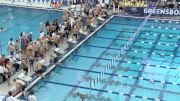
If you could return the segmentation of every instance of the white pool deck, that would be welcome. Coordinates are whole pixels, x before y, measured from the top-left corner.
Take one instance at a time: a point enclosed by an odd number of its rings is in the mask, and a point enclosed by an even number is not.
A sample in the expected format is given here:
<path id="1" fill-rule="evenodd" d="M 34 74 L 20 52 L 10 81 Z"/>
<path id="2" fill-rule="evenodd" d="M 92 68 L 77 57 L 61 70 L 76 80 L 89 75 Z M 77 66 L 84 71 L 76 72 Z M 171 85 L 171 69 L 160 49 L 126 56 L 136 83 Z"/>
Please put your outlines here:
<path id="1" fill-rule="evenodd" d="M 19 76 L 19 75 L 23 73 L 23 70 L 21 70 L 17 72 L 10 78 L 10 83 L 13 85 L 8 86 L 7 82 L 2 82 L 4 83 L 0 84 L 0 101 L 2 101 L 2 100 L 4 97 L 8 92 L 9 91 L 15 89 L 15 82 L 13 80 Z M 67 40 L 65 40 L 59 45 L 59 49 L 62 51 L 67 48 Z M 54 51 L 55 49 L 55 47 L 54 47 L 50 49 L 51 50 L 47 52 L 45 58 L 46 56 L 45 61 L 48 62 L 49 62 L 49 57 L 48 57 L 50 52 Z M 29 71 L 28 75 L 29 77 L 33 75 L 34 73 L 34 71 L 32 70 L 30 71 Z"/>

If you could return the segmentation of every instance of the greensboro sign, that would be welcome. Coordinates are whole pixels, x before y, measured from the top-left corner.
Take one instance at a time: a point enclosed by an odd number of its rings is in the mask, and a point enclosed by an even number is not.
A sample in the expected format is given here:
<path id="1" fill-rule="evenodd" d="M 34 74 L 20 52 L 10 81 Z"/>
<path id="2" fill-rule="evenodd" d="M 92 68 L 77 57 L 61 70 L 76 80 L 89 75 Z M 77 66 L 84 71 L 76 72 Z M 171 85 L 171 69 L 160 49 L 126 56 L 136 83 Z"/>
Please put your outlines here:
<path id="1" fill-rule="evenodd" d="M 164 8 L 155 8 L 157 9 L 153 8 L 144 8 L 144 13 L 149 14 L 149 13 L 156 14 L 169 15 L 180 15 L 180 10 L 176 9 L 170 9 L 166 8 L 168 9 Z"/>

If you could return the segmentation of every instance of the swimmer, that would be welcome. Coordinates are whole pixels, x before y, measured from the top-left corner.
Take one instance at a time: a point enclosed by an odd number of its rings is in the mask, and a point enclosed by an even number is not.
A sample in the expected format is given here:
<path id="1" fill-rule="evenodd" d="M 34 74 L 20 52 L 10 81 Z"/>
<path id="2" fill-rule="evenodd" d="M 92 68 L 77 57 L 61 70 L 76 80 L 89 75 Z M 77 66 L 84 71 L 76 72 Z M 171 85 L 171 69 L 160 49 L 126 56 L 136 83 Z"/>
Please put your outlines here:
<path id="1" fill-rule="evenodd" d="M 7 20 L 10 20 L 14 18 L 13 16 L 9 16 L 8 18 L 7 16 Z"/>
<path id="2" fill-rule="evenodd" d="M 85 95 L 78 92 L 77 91 L 77 96 L 79 96 L 82 100 L 83 101 L 85 100 Z"/>
<path id="3" fill-rule="evenodd" d="M 2 27 L 0 27 L 0 32 L 4 32 L 4 28 Z"/>
<path id="4" fill-rule="evenodd" d="M 11 16 L 8 18 L 12 19 L 15 17 Z"/>

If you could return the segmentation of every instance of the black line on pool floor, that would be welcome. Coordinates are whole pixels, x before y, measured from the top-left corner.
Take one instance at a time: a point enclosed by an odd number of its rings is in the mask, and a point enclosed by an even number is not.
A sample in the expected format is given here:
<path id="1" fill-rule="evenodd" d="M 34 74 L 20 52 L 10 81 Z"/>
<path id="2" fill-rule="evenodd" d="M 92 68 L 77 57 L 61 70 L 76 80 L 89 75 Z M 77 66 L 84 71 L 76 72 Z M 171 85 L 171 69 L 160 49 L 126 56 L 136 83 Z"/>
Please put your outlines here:
<path id="1" fill-rule="evenodd" d="M 122 49 L 114 48 L 109 48 L 100 46 L 90 45 L 84 45 L 82 46 L 91 47 L 100 48 L 114 50 L 120 50 Z M 171 56 L 168 54 L 163 54 L 163 56 L 167 56 L 171 58 Z M 159 55 L 161 57 L 162 54 L 158 53 L 154 53 L 154 55 Z M 136 53 L 143 53 L 144 51 L 137 51 Z M 159 61 L 163 62 L 163 61 L 154 59 L 150 59 L 155 61 Z M 124 50 L 127 51 L 135 53 L 135 52 L 131 50 Z M 143 54 L 148 54 L 150 52 L 145 51 L 145 52 L 147 52 Z M 170 61 L 165 61 L 164 59 L 165 62 L 169 62 Z M 180 64 L 175 62 L 174 62 L 176 64 Z M 174 56 L 173 57 L 177 57 L 175 56 Z M 144 59 L 143 57 L 142 59 Z M 149 47 L 149 49 L 150 49 L 150 48 Z M 156 50 L 156 49 L 155 48 L 155 50 Z M 166 52 L 166 51 L 165 50 L 165 52 Z M 137 59 L 138 59 L 138 58 L 137 57 Z"/>
<path id="2" fill-rule="evenodd" d="M 161 100 L 164 96 L 165 92 L 164 91 L 160 91 L 159 97 Z M 174 55 L 175 56 L 179 53 L 178 52 L 179 46 L 177 48 L 176 46 L 173 53 Z M 167 74 L 167 76 L 165 76 L 165 80 L 168 80 L 169 78 L 169 72 L 171 71 L 168 71 Z M 172 58 L 170 63 L 173 64 L 175 59 L 176 58 L 174 57 Z M 167 84 L 163 84 L 163 88 L 161 89 L 165 90 L 167 86 Z M 178 39 L 177 42 L 177 44 L 180 44 L 180 39 Z"/>
<path id="3" fill-rule="evenodd" d="M 100 60 L 98 59 L 103 60 L 111 61 L 111 59 L 99 58 L 90 56 L 78 55 L 73 55 L 75 56 L 89 58 L 96 59 Z M 178 68 L 166 66 L 162 66 L 158 65 L 159 67 L 158 68 L 170 69 L 175 70 L 180 70 Z M 135 62 L 131 62 L 130 64 L 136 64 L 144 66 L 147 66 L 149 64 L 141 63 L 139 64 Z M 148 66 L 155 67 L 157 68 L 157 65 L 153 64 L 151 64 Z M 129 61 L 123 61 L 117 60 L 117 62 L 129 63 L 127 62 Z"/>
<path id="4" fill-rule="evenodd" d="M 126 52 L 125 50 L 125 55 L 122 56 L 121 61 L 124 61 L 126 58 L 126 54 L 127 56 L 129 52 Z M 136 43 L 134 42 L 132 42 L 132 45 L 131 43 L 128 49 L 131 50 L 133 45 Z M 107 83 L 104 85 L 103 86 L 101 89 L 103 89 L 107 88 L 108 84 Z M 116 65 L 119 66 L 123 65 L 122 64 L 122 62 L 120 62 Z M 100 92 L 96 95 L 99 96 L 103 95 L 102 94 L 102 92 Z M 139 38 L 140 34 L 137 35 L 139 36 L 136 36 L 134 40 L 137 40 L 135 39 Z M 111 74 L 114 74 L 118 71 L 115 70 L 111 72 L 113 73 Z M 113 76 L 110 76 L 108 79 L 111 80 L 109 79 L 113 79 Z M 117 38 L 118 38 L 118 37 L 117 36 Z"/>
<path id="5" fill-rule="evenodd" d="M 143 47 L 139 45 L 140 46 L 137 45 L 131 46 L 134 48 L 139 48 L 149 50 L 150 48 Z M 159 49 L 155 49 L 153 50 L 161 51 L 172 52 L 173 54 L 173 51 L 169 50 L 163 50 Z M 152 45 L 153 45 L 153 44 L 152 43 Z"/>
<path id="6" fill-rule="evenodd" d="M 63 69 L 65 69 L 78 71 L 89 72 L 98 74 L 102 73 L 100 71 L 96 71 L 83 69 L 78 68 L 74 67 L 61 66 L 58 68 Z M 159 89 L 153 88 L 144 87 L 139 85 L 134 86 L 136 87 L 149 90 L 153 90 L 158 91 L 156 90 L 161 91 L 163 90 Z M 166 92 L 174 94 L 178 94 L 179 96 L 180 92 L 176 92 L 167 90 L 164 89 L 163 91 Z M 106 73 L 104 74 L 107 75 L 118 77 L 118 74 Z M 133 86 L 135 85 L 129 84 L 122 84 L 120 85 L 129 86 Z M 146 81 L 151 82 L 151 80 L 149 79 L 144 78 L 143 80 Z M 162 82 L 160 80 L 156 80 L 153 82 L 160 83 Z M 130 76 L 122 75 L 122 78 L 127 78 Z M 132 79 L 140 79 L 134 76 L 132 76 Z M 169 83 L 166 84 L 172 85 L 173 84 L 169 82 Z M 141 71 L 137 71 L 135 72 L 139 72 Z M 180 86 L 179 84 L 178 86 Z"/>
<path id="7" fill-rule="evenodd" d="M 154 36 L 155 35 L 150 33 L 154 31 L 144 30 L 146 31 L 143 31 L 139 32 L 143 35 L 149 36 L 149 35 Z M 178 38 L 179 35 L 171 35 L 171 33 L 161 32 L 155 34 L 157 34 L 157 35 L 161 33 L 167 33 L 165 34 L 161 34 L 163 37 L 163 35 L 167 37 L 171 36 L 172 37 Z M 125 29 L 122 29 L 122 31 L 120 30 L 122 33 L 125 32 L 133 34 L 135 31 L 132 31 L 128 29 L 123 28 Z M 104 28 L 103 30 L 111 31 L 118 32 L 120 31 L 118 30 L 113 30 Z M 174 41 L 163 41 L 166 42 L 176 42 Z M 148 33 L 150 34 L 148 35 L 145 34 Z M 111 34 L 113 34 L 112 32 Z M 150 38 L 149 40 L 151 40 Z M 160 41 L 162 41 L 161 39 Z M 132 28 L 132 30 L 133 30 L 133 29 Z M 154 32 L 154 33 L 155 33 L 156 32 Z M 168 34 L 168 35 L 167 36 L 167 34 Z M 179 36 L 179 38 L 180 38 L 180 37 Z"/>
<path id="8" fill-rule="evenodd" d="M 94 38 L 108 39 L 113 40 L 111 39 L 115 39 L 123 41 L 128 41 L 128 38 L 112 38 L 99 36 L 94 36 Z M 153 40 L 154 42 L 154 39 L 145 39 L 148 40 L 152 40 L 150 41 L 144 41 L 143 42 L 147 44 L 149 44 L 149 42 L 153 42 L 151 43 L 154 44 Z M 166 46 L 166 44 L 161 42 L 165 42 L 167 41 L 160 40 L 161 45 L 159 46 Z M 135 41 L 132 42 L 137 42 L 141 43 L 143 41 L 141 41 L 137 41 L 142 39 L 140 39 L 138 39 Z M 173 43 L 169 44 L 169 46 L 173 46 L 178 45 L 180 44 L 171 44 Z M 175 43 L 177 42 L 172 42 Z"/>
<path id="9" fill-rule="evenodd" d="M 70 93 L 75 91 L 76 88 L 73 88 L 65 98 L 63 101 L 66 101 Z M 92 70 L 94 65 L 99 61 L 98 59 L 90 66 L 89 70 Z M 99 57 L 101 57 L 105 54 L 106 50 L 104 50 L 104 53 L 103 51 Z M 112 40 L 111 45 L 110 43 L 108 47 L 112 47 L 110 46 L 117 40 Z M 86 72 L 85 75 L 88 75 L 88 72 Z M 79 84 L 84 81 L 80 81 L 82 82 L 78 82 Z M 117 35 L 120 36 L 120 35 L 121 34 Z M 104 28 L 104 27 L 103 26 L 103 28 Z M 119 33 L 120 33 L 120 32 L 119 31 Z"/>
<path id="10" fill-rule="evenodd" d="M 134 24 L 130 24 L 126 22 L 127 23 L 121 23 L 117 22 L 119 23 L 112 22 L 110 23 L 108 24 L 110 24 L 122 26 L 124 25 L 132 27 L 130 26 L 140 26 L 140 24 L 138 25 Z M 161 27 L 163 25 L 159 25 L 159 26 L 156 24 L 152 25 L 148 25 L 142 26 L 146 28 L 151 28 L 151 26 L 155 27 L 152 29 L 160 29 L 158 27 Z M 167 27 L 162 27 L 161 29 L 165 29 Z M 173 27 L 169 27 L 169 29 L 175 28 Z M 176 30 L 180 30 L 180 29 L 176 27 Z"/>
<path id="11" fill-rule="evenodd" d="M 156 45 L 159 41 L 161 37 L 161 34 L 159 34 L 157 38 L 155 43 L 154 43 L 152 48 L 151 48 L 149 53 L 146 59 L 145 60 L 145 61 L 149 59 L 150 57 L 151 59 L 151 56 L 156 46 Z M 138 73 L 138 78 L 140 78 L 141 77 L 143 73 L 145 68 L 146 68 L 146 66 L 142 66 L 144 67 L 140 70 L 142 71 Z M 133 87 L 129 90 L 131 91 L 127 94 L 133 94 L 135 90 L 135 87 Z M 134 84 L 135 86 L 139 84 L 139 79 L 137 79 Z M 129 101 L 130 99 L 130 97 L 127 97 L 125 101 Z M 145 64 L 146 64 L 146 63 L 145 62 Z"/>
<path id="12" fill-rule="evenodd" d="M 98 88 L 92 88 L 81 86 L 71 84 L 56 82 L 48 81 L 44 81 L 42 82 L 53 84 L 65 86 L 76 88 L 86 89 L 89 90 L 96 91 L 100 92 L 109 93 L 120 96 L 121 95 L 131 97 L 133 96 L 125 93 L 120 94 L 122 93 L 112 91 L 110 92 L 106 90 L 96 89 Z M 143 98 L 143 96 L 134 95 L 133 97 L 141 99 L 143 99 L 155 101 L 157 99 L 149 97 Z M 161 100 L 159 101 L 163 101 L 165 100 Z"/>

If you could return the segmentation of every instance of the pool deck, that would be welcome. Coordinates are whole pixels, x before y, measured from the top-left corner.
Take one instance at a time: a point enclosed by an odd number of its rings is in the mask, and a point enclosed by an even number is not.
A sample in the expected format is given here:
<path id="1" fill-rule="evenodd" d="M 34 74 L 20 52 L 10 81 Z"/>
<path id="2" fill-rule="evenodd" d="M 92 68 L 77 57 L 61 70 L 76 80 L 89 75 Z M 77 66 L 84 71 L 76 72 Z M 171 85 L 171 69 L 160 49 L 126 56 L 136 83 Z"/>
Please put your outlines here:
<path id="1" fill-rule="evenodd" d="M 8 91 L 16 89 L 15 88 L 15 82 L 13 81 L 16 77 L 17 79 L 17 76 L 21 74 L 22 72 L 23 74 L 23 70 L 21 70 L 17 72 L 10 78 L 10 83 L 13 85 L 8 86 L 7 82 L 2 82 L 4 83 L 0 84 L 0 99 L 1 101 L 4 97 L 8 92 Z M 67 40 L 64 40 L 59 47 L 61 51 L 62 50 L 63 50 L 67 48 L 68 47 L 67 44 Z M 45 60 L 48 61 L 49 61 L 49 57 L 48 57 L 50 53 L 54 51 L 55 47 L 54 47 L 50 49 L 51 50 L 46 53 L 46 56 Z M 33 75 L 34 73 L 33 69 L 32 71 L 31 69 L 28 74 L 29 77 Z"/>

